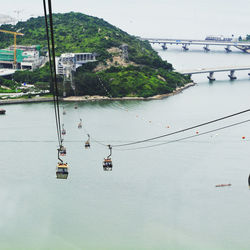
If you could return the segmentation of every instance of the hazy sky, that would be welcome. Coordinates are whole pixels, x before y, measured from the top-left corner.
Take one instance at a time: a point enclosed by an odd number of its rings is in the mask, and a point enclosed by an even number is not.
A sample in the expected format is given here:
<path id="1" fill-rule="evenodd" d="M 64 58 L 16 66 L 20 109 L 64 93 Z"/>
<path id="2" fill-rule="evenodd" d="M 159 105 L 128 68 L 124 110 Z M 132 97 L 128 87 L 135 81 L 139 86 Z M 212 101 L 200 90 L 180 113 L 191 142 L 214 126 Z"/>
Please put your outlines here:
<path id="1" fill-rule="evenodd" d="M 124 30 L 131 34 L 147 37 L 151 37 L 202 38 L 208 35 L 217 35 L 222 34 L 228 36 L 232 34 L 239 35 L 245 35 L 250 32 L 250 0 L 240 0 L 236 1 L 232 0 L 167 0 L 75 0 L 52 0 L 53 12 L 64 12 L 75 11 L 99 17 Z M 1 0 L 0 14 L 5 14 L 17 18 L 17 14 L 14 10 L 20 10 L 19 19 L 26 19 L 31 16 L 43 15 L 43 11 L 42 0 L 26 0 L 22 1 L 18 0 L 5 1 Z"/>

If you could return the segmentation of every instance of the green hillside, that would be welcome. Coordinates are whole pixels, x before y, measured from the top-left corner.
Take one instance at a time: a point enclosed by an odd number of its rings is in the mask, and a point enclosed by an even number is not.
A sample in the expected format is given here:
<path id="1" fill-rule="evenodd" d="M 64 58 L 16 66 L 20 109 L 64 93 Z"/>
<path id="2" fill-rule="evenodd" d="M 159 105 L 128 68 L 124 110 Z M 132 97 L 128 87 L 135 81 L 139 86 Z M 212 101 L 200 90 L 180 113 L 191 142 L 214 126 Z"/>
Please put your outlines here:
<path id="1" fill-rule="evenodd" d="M 98 63 L 95 63 L 90 66 L 86 65 L 78 69 L 74 77 L 76 84 L 78 94 L 105 94 L 100 87 L 100 82 L 106 86 L 114 96 L 150 96 L 156 94 L 172 92 L 176 87 L 185 85 L 189 79 L 176 73 L 172 72 L 172 65 L 162 60 L 147 41 L 142 41 L 135 37 L 130 35 L 125 32 L 101 19 L 78 13 L 71 12 L 63 14 L 53 14 L 56 55 L 58 56 L 62 53 L 71 52 L 96 52 Z M 32 18 L 24 22 L 19 22 L 15 25 L 1 25 L 0 29 L 16 31 L 24 33 L 23 37 L 17 37 L 17 43 L 24 45 L 32 45 L 37 44 L 41 45 L 42 51 L 46 51 L 47 44 L 44 17 Z M 18 72 L 14 78 L 18 81 L 26 81 L 31 83 L 42 82 L 49 77 L 45 76 L 44 70 L 38 70 L 34 72 Z M 0 33 L 0 48 L 4 48 L 13 44 L 13 36 L 8 34 Z M 127 57 L 124 58 L 124 52 L 120 46 L 127 45 Z"/>

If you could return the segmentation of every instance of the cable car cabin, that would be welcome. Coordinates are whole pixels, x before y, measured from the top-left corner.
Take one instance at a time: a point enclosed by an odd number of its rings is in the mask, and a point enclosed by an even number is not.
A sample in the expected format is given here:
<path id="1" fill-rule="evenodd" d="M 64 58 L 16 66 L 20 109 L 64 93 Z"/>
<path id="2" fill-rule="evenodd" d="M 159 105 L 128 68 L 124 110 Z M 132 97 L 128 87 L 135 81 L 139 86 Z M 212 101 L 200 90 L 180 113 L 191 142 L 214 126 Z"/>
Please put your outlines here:
<path id="1" fill-rule="evenodd" d="M 63 115 L 66 115 L 66 111 L 64 107 L 63 108 Z"/>
<path id="2" fill-rule="evenodd" d="M 87 148 L 85 149 L 90 148 L 90 135 L 88 134 L 87 133 L 88 139 L 85 143 L 85 148 Z"/>
<path id="3" fill-rule="evenodd" d="M 62 135 L 66 135 L 66 130 L 64 129 L 62 129 Z"/>
<path id="4" fill-rule="evenodd" d="M 85 147 L 86 149 L 91 147 L 90 146 L 90 145 L 89 141 L 86 141 L 85 143 Z"/>
<path id="5" fill-rule="evenodd" d="M 63 163 L 59 162 L 57 166 L 56 175 L 58 179 L 67 179 L 68 175 L 68 167 L 67 163 Z"/>
<path id="6" fill-rule="evenodd" d="M 0 109 L 0 114 L 5 114 L 6 112 L 6 110 L 2 109 Z"/>
<path id="7" fill-rule="evenodd" d="M 66 154 L 66 147 L 62 146 L 59 150 L 60 157 L 61 156 L 65 156 Z"/>
<path id="8" fill-rule="evenodd" d="M 103 170 L 106 171 L 112 171 L 112 162 L 111 158 L 106 158 L 105 160 L 104 158 L 103 165 Z"/>

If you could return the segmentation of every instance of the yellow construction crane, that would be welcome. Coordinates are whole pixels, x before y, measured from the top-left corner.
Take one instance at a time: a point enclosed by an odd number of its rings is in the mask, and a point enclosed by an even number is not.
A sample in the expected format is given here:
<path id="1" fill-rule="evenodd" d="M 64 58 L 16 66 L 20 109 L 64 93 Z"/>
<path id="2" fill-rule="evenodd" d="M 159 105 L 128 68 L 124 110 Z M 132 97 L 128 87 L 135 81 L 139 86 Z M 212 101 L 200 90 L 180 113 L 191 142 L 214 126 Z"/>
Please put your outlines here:
<path id="1" fill-rule="evenodd" d="M 8 31 L 0 29 L 0 32 L 12 34 L 14 35 L 14 57 L 13 68 L 16 69 L 16 63 L 17 65 L 16 58 L 16 36 L 19 35 L 23 36 L 24 34 L 22 33 L 10 31 Z"/>

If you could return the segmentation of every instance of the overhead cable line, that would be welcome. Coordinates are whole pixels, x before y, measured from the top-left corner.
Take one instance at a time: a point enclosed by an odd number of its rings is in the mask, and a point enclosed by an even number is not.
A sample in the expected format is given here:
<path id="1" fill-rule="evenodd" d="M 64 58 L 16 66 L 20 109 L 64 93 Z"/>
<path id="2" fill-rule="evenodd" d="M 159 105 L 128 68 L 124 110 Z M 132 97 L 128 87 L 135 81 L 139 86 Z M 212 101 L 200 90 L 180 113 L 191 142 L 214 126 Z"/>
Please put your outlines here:
<path id="1" fill-rule="evenodd" d="M 52 13 L 51 0 L 48 0 L 49 13 L 50 25 L 51 40 L 52 50 L 52 59 L 53 65 L 52 63 L 53 68 L 54 78 L 55 88 L 56 100 L 56 104 L 58 120 L 58 124 L 60 135 L 61 137 L 61 128 L 60 119 L 59 102 L 59 97 L 58 86 L 56 74 L 56 69 L 55 54 L 54 37 L 53 22 Z M 61 142 L 62 144 L 62 141 Z"/>
<path id="2" fill-rule="evenodd" d="M 55 56 L 54 37 L 53 26 L 52 13 L 51 2 L 52 1 L 48 0 L 49 16 L 49 23 L 48 25 L 47 10 L 46 2 L 47 1 L 43 0 L 44 12 L 46 29 L 47 39 L 48 48 L 49 60 L 51 78 L 51 82 L 53 94 L 53 98 L 55 114 L 57 132 L 59 147 L 63 146 L 62 145 L 61 126 L 60 118 L 59 103 L 59 99 L 58 86 L 56 74 Z"/>
<path id="3" fill-rule="evenodd" d="M 172 140 L 165 142 L 157 144 L 146 146 L 134 148 L 121 149 L 117 149 L 115 150 L 124 151 L 134 150 L 150 148 L 165 145 L 171 143 L 177 142 L 189 139 L 203 135 L 207 134 L 221 130 L 225 129 L 239 125 L 249 122 L 250 122 L 250 119 L 235 123 L 225 126 L 215 129 L 211 130 L 201 133 L 185 137 L 183 137 L 178 139 Z"/>
<path id="4" fill-rule="evenodd" d="M 48 25 L 47 12 L 46 2 L 47 1 L 43 0 L 44 13 L 45 21 L 46 30 L 47 40 L 48 51 L 49 59 L 49 66 L 51 79 L 49 80 L 51 81 L 50 85 L 52 89 L 51 89 L 53 93 L 53 100 L 54 108 L 56 123 L 57 133 L 59 143 L 61 141 L 60 134 L 58 126 L 58 120 L 56 104 L 55 93 L 55 89 L 53 75 L 52 63 L 50 47 L 50 42 L 49 29 Z"/>
<path id="5" fill-rule="evenodd" d="M 49 24 L 48 26 L 47 12 L 46 9 L 47 9 L 45 0 L 43 0 L 44 10 L 46 29 L 47 38 L 48 46 L 49 59 L 50 65 L 51 81 L 53 88 L 53 97 L 55 114 L 58 139 L 59 148 L 57 149 L 58 153 L 58 159 L 59 161 L 57 165 L 56 171 L 56 175 L 58 179 L 67 179 L 68 175 L 68 165 L 67 163 L 63 163 L 63 161 L 60 157 L 60 155 L 62 156 L 66 154 L 66 149 L 62 144 L 63 140 L 62 137 L 63 131 L 65 135 L 64 128 L 62 131 L 61 126 L 60 118 L 59 101 L 59 96 L 57 79 L 56 72 L 55 52 L 54 39 L 53 22 L 52 13 L 51 0 L 48 0 Z"/>
<path id="6" fill-rule="evenodd" d="M 142 143 L 155 140 L 158 139 L 169 136 L 184 132 L 190 130 L 200 127 L 217 122 L 223 120 L 236 116 L 237 116 L 250 111 L 250 109 L 248 109 L 232 114 L 222 117 L 203 123 L 193 126 L 183 129 L 173 132 L 165 134 L 158 136 L 145 139 L 136 141 L 134 142 L 121 144 L 113 145 L 111 146 L 114 148 L 128 146 Z"/>

